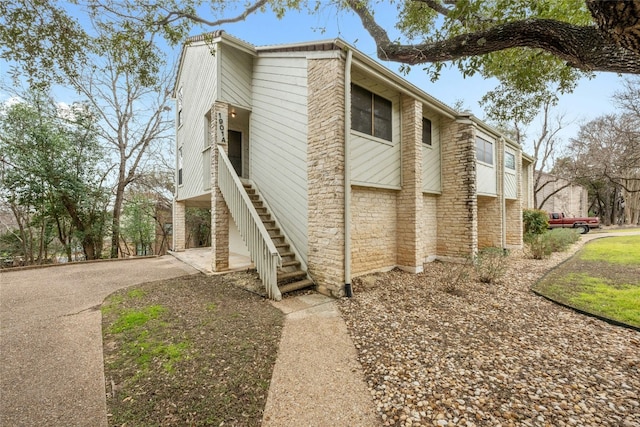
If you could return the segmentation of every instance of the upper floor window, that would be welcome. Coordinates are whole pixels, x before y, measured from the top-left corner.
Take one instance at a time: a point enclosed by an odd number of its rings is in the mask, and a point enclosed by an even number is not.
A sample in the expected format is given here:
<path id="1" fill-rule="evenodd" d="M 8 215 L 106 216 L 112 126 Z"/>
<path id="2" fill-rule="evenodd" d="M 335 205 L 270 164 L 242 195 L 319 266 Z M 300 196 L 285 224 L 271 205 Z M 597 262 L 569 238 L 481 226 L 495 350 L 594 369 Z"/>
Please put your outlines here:
<path id="1" fill-rule="evenodd" d="M 514 170 L 516 169 L 515 164 L 515 156 L 514 154 L 509 152 L 505 152 L 505 168 L 509 169 Z"/>
<path id="2" fill-rule="evenodd" d="M 422 117 L 422 143 L 429 146 L 432 146 L 432 124 L 430 120 L 426 118 Z"/>
<path id="3" fill-rule="evenodd" d="M 183 89 L 181 86 L 178 91 L 177 102 L 177 114 L 178 126 L 182 125 L 183 121 Z"/>
<path id="4" fill-rule="evenodd" d="M 352 85 L 351 92 L 351 115 L 352 129 L 357 131 L 383 139 L 388 141 L 392 141 L 392 102 L 373 93 L 368 90 L 356 85 Z"/>
<path id="5" fill-rule="evenodd" d="M 211 113 L 210 111 L 205 114 L 204 119 L 204 147 L 205 149 L 211 147 L 212 143 L 211 144 L 212 139 L 211 130 L 212 132 L 211 123 Z"/>
<path id="6" fill-rule="evenodd" d="M 182 147 L 178 147 L 178 185 L 182 185 L 183 181 L 183 152 Z"/>
<path id="7" fill-rule="evenodd" d="M 477 160 L 488 164 L 493 165 L 493 143 L 486 140 L 480 137 L 476 137 L 476 150 Z"/>

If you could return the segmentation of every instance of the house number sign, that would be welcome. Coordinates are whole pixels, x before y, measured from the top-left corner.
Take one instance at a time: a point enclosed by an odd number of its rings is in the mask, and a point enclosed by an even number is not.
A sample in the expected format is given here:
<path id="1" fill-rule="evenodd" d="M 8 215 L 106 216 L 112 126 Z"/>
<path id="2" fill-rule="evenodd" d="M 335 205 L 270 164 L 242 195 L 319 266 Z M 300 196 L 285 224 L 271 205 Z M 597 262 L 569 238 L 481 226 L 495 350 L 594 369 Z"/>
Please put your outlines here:
<path id="1" fill-rule="evenodd" d="M 218 136 L 218 143 L 222 145 L 226 145 L 227 144 L 226 137 L 226 116 L 223 116 L 221 112 L 218 112 L 217 122 Z"/>

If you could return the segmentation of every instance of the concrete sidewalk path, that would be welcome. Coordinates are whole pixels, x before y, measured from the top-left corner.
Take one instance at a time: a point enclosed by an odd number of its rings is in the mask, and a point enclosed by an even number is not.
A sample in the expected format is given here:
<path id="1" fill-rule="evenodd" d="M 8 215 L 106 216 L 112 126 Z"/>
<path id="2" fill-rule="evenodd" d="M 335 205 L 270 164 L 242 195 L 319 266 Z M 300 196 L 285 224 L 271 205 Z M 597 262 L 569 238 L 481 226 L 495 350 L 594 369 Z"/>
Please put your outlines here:
<path id="1" fill-rule="evenodd" d="M 381 425 L 372 398 L 365 381 L 362 367 L 357 360 L 357 353 L 335 300 L 320 294 L 311 294 L 303 296 L 289 297 L 272 304 L 284 312 L 286 316 L 277 358 L 270 385 L 262 426 L 269 427 L 307 426 L 312 427 L 373 427 Z"/>
<path id="2" fill-rule="evenodd" d="M 195 269 L 169 256 L 159 258 L 79 264 L 4 272 L 0 273 L 0 426 L 107 426 L 100 305 L 107 296 L 117 290 L 136 284 L 199 273 Z"/>

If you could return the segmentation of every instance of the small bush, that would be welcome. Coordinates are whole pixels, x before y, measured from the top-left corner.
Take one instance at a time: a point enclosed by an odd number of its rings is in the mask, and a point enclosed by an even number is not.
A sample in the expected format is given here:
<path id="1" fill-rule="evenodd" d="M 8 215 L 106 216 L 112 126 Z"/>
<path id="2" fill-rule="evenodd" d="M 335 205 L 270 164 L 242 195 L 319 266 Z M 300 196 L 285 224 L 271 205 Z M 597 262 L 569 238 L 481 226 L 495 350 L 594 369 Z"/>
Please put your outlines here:
<path id="1" fill-rule="evenodd" d="M 572 244 L 579 240 L 580 237 L 578 232 L 573 229 L 555 229 L 539 235 L 530 235 L 526 242 L 531 254 L 532 258 L 537 259 L 542 259 L 548 257 L 551 253 L 564 251 Z"/>
<path id="2" fill-rule="evenodd" d="M 525 209 L 523 212 L 523 229 L 525 241 L 531 240 L 535 236 L 544 234 L 548 228 L 548 214 L 544 211 L 536 209 Z"/>
<path id="3" fill-rule="evenodd" d="M 447 265 L 441 280 L 442 290 L 447 293 L 458 296 L 465 296 L 464 286 L 470 279 L 472 271 L 470 261 L 461 264 L 451 263 Z"/>
<path id="4" fill-rule="evenodd" d="M 499 279 L 503 277 L 508 267 L 508 258 L 505 251 L 503 249 L 495 247 L 481 249 L 476 257 L 474 265 L 475 270 L 478 280 L 483 283 L 494 283 Z"/>
<path id="5" fill-rule="evenodd" d="M 529 235 L 526 241 L 527 246 L 530 252 L 531 257 L 538 260 L 543 259 L 547 257 L 553 252 L 549 240 L 548 236 L 549 232 L 544 234 L 534 235 Z"/>
<path id="6" fill-rule="evenodd" d="M 554 229 L 548 232 L 553 252 L 560 252 L 565 250 L 571 245 L 579 240 L 580 238 L 579 232 L 575 229 Z"/>

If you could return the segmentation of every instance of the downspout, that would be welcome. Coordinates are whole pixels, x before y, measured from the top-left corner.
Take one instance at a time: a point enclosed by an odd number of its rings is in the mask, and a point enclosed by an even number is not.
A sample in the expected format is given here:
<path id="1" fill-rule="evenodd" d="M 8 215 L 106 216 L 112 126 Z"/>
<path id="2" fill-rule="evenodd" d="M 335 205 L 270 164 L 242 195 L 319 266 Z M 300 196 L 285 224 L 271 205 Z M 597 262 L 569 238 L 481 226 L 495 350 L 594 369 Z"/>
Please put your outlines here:
<path id="1" fill-rule="evenodd" d="M 345 142 L 344 149 L 344 246 L 344 266 L 345 296 L 350 297 L 353 295 L 351 283 L 351 183 L 350 155 L 351 103 L 351 76 L 352 50 L 347 47 L 346 50 L 344 88 L 345 99 L 344 100 L 345 109 L 344 110 L 345 114 L 344 121 L 345 125 L 344 132 L 344 138 Z"/>

